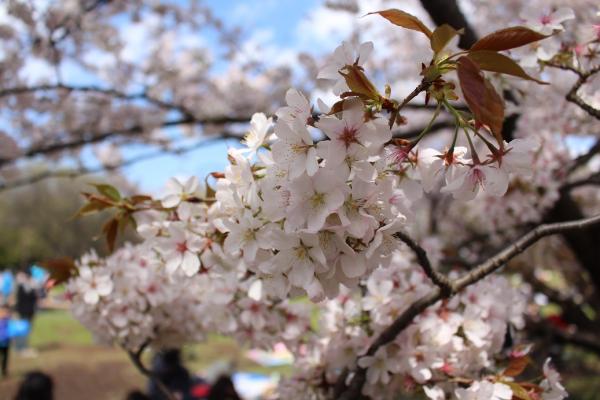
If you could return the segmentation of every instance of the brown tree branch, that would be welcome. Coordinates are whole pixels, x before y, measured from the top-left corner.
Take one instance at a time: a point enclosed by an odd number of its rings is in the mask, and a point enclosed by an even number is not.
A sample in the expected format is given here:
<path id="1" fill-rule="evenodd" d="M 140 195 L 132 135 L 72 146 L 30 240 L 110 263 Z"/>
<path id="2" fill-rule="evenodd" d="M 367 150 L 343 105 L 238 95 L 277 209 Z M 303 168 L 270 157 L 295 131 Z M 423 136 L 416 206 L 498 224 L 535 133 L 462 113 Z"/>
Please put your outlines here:
<path id="1" fill-rule="evenodd" d="M 469 49 L 477 40 L 477 35 L 475 31 L 466 19 L 455 0 L 421 0 L 421 4 L 428 13 L 436 25 L 440 25 L 447 24 L 458 30 L 460 29 L 464 29 L 464 33 L 460 36 L 459 47 L 463 49 Z"/>
<path id="2" fill-rule="evenodd" d="M 65 150 L 74 149 L 90 144 L 98 143 L 115 136 L 134 136 L 142 133 L 148 129 L 141 125 L 135 125 L 128 128 L 98 133 L 76 132 L 79 137 L 71 141 L 65 142 L 52 143 L 44 146 L 37 146 L 24 151 L 16 157 L 10 158 L 0 158 L 0 167 L 17 160 L 25 158 L 30 158 L 41 155 L 45 155 Z M 248 122 L 250 117 L 225 117 L 203 118 L 197 118 L 190 116 L 185 117 L 164 122 L 158 127 L 163 128 L 174 127 L 182 125 L 195 124 L 205 124 L 224 125 L 230 123 Z M 240 138 L 236 135 L 235 138 Z"/>
<path id="3" fill-rule="evenodd" d="M 578 79 L 566 95 L 566 100 L 576 105 L 593 117 L 600 120 L 600 110 L 593 107 L 582 99 L 578 94 L 579 89 L 594 75 L 600 72 L 600 64 L 586 71 L 580 69 L 568 64 L 560 63 L 550 61 L 543 64 L 553 68 L 571 71 L 577 75 Z"/>
<path id="4" fill-rule="evenodd" d="M 569 175 L 571 173 L 580 167 L 588 163 L 595 155 L 600 153 L 600 140 L 597 140 L 595 144 L 589 149 L 587 153 L 581 155 L 574 159 L 571 165 L 568 170 Z"/>
<path id="5" fill-rule="evenodd" d="M 600 225 L 600 215 L 573 221 L 541 225 L 532 230 L 510 245 L 463 276 L 451 282 L 452 292 L 457 293 L 477 282 L 499 269 L 506 263 L 543 237 L 572 230 L 580 230 L 590 226 Z M 431 292 L 410 305 L 395 321 L 378 336 L 368 349 L 365 355 L 372 356 L 381 347 L 393 341 L 404 329 L 410 325 L 415 318 L 431 305 L 449 296 L 443 293 L 440 287 L 435 287 Z M 337 399 L 341 400 L 349 400 L 359 398 L 366 379 L 366 369 L 358 367 L 348 387 Z"/>
<path id="6" fill-rule="evenodd" d="M 453 289 L 452 284 L 448 278 L 443 274 L 435 270 L 431 264 L 425 250 L 419 245 L 407 234 L 399 231 L 392 235 L 407 245 L 415 254 L 417 261 L 431 281 L 440 288 L 444 296 L 451 296 Z"/>
<path id="7" fill-rule="evenodd" d="M 50 178 L 68 178 L 73 179 L 92 174 L 115 171 L 138 163 L 170 154 L 182 154 L 193 151 L 219 141 L 230 139 L 239 139 L 239 137 L 231 133 L 224 133 L 219 136 L 208 138 L 188 146 L 182 146 L 175 148 L 151 152 L 134 157 L 128 159 L 116 164 L 96 167 L 92 168 L 84 167 L 74 168 L 62 170 L 48 170 L 27 176 L 18 178 L 7 182 L 0 182 L 0 192 L 14 189 L 41 181 Z"/>
<path id="8" fill-rule="evenodd" d="M 60 83 L 56 84 L 45 84 L 30 86 L 22 86 L 0 89 L 0 98 L 5 97 L 41 92 L 54 91 L 59 91 L 89 93 L 96 93 L 124 100 L 145 100 L 161 108 L 169 110 L 175 109 L 181 112 L 185 115 L 190 115 L 192 114 L 181 105 L 157 99 L 149 95 L 146 91 L 138 93 L 126 93 L 113 88 L 104 88 L 94 85 L 76 86 Z"/>
<path id="9" fill-rule="evenodd" d="M 585 111 L 591 116 L 595 118 L 600 120 L 600 110 L 593 107 L 589 104 L 584 101 L 577 93 L 580 88 L 586 83 L 589 78 L 599 72 L 600 72 L 600 66 L 595 66 L 597 67 L 593 68 L 579 76 L 579 78 L 576 83 L 567 94 L 566 97 L 567 100 L 575 104 Z"/>

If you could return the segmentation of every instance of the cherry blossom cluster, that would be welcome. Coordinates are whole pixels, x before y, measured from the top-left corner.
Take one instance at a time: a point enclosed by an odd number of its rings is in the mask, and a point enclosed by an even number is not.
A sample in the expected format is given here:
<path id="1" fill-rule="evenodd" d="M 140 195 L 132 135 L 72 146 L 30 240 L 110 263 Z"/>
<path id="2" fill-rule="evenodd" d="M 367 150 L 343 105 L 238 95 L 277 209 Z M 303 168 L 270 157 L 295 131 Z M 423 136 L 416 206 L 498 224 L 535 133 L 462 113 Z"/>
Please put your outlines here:
<path id="1" fill-rule="evenodd" d="M 260 285 L 229 274 L 214 275 L 206 273 L 188 277 L 183 274 L 171 274 L 157 255 L 148 247 L 127 245 L 103 260 L 92 253 L 86 255 L 79 262 L 78 268 L 79 274 L 68 282 L 65 296 L 71 301 L 73 315 L 102 342 L 118 344 L 127 350 L 135 352 L 143 346 L 150 345 L 156 348 L 178 346 L 184 343 L 202 341 L 207 333 L 226 334 L 237 338 L 240 342 L 269 348 L 279 341 L 296 348 L 302 340 L 302 336 L 310 327 L 310 307 L 301 303 L 259 301 L 261 294 Z"/>
<path id="2" fill-rule="evenodd" d="M 426 396 L 432 400 L 455 399 L 511 399 L 513 394 L 511 387 L 499 379 L 502 369 L 500 360 L 514 356 L 506 346 L 506 338 L 510 331 L 522 328 L 529 294 L 527 287 L 515 287 L 505 276 L 491 276 L 449 300 L 435 304 L 415 319 L 413 323 L 389 344 L 381 347 L 371 356 L 359 357 L 356 366 L 356 355 L 364 354 L 371 343 L 384 329 L 414 301 L 430 291 L 433 287 L 428 279 L 404 253 L 396 252 L 389 267 L 376 269 L 365 282 L 361 294 L 346 292 L 327 303 L 320 326 L 322 330 L 309 350 L 299 354 L 298 369 L 295 375 L 280 384 L 279 398 L 299 398 L 322 399 L 331 398 L 331 391 L 341 374 L 349 371 L 348 378 L 358 366 L 366 369 L 367 383 L 362 392 L 373 399 L 395 399 L 399 394 L 423 390 Z M 557 373 L 547 363 L 544 367 L 545 381 L 540 384 L 541 399 L 561 399 L 566 397 L 566 393 L 560 384 Z M 482 376 L 482 371 L 499 371 L 498 375 Z"/>
<path id="3" fill-rule="evenodd" d="M 545 400 L 566 398 L 566 393 L 548 362 L 543 367 L 545 379 L 537 385 L 521 386 L 504 368 L 521 351 L 509 349 L 506 340 L 513 330 L 523 328 L 529 290 L 504 276 L 490 276 L 424 311 L 391 342 L 367 353 L 377 337 L 417 300 L 433 290 L 433 284 L 395 233 L 417 230 L 425 193 L 435 192 L 450 202 L 448 217 L 439 223 L 448 240 L 433 238 L 429 256 L 438 265 L 445 246 L 460 238 L 461 218 L 487 232 L 539 220 L 558 198 L 567 151 L 550 125 L 529 115 L 522 118 L 524 126 L 539 128 L 535 134 L 505 142 L 494 131 L 451 104 L 455 99 L 454 86 L 438 78 L 422 90 L 435 99 L 433 120 L 422 133 L 408 141 L 394 138 L 400 103 L 372 94 L 364 72 L 374 47 L 369 41 L 355 48 L 344 41 L 318 76 L 330 84 L 340 101 L 330 105 L 319 99 L 317 113 L 308 98 L 295 88 L 286 91 L 286 104 L 271 117 L 254 113 L 242 147 L 228 150 L 229 165 L 221 172 L 213 172 L 202 185 L 196 178 L 170 180 L 164 197 L 141 211 L 128 203 L 143 244 L 125 247 L 104 260 L 90 255 L 81 260 L 78 275 L 69 282 L 67 294 L 73 300 L 75 316 L 103 339 L 134 351 L 146 343 L 161 345 L 201 339 L 208 332 L 227 334 L 255 346 L 268 347 L 282 340 L 296 356 L 296 374 L 280 384 L 278 398 L 330 398 L 339 379 L 349 381 L 360 370 L 367 371 L 363 393 L 375 399 L 397 398 L 398 393 L 422 390 L 429 399 L 512 399 L 520 389 Z M 448 142 L 429 140 L 428 129 L 443 109 L 455 119 L 456 130 Z M 320 328 L 311 327 L 309 304 L 289 300 L 304 295 L 322 307 Z M 569 12 L 561 11 L 535 28 L 543 33 L 559 31 Z"/>

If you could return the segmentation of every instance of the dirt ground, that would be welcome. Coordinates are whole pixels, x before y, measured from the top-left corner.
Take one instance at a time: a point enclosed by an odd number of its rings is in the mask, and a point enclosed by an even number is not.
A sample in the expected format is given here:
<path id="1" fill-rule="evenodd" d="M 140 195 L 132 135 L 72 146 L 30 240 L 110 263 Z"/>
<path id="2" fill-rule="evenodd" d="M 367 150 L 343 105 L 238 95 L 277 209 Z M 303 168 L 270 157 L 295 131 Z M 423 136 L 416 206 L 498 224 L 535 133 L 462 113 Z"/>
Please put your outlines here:
<path id="1" fill-rule="evenodd" d="M 144 379 L 131 365 L 126 356 L 118 349 L 92 345 L 84 346 L 66 346 L 56 345 L 49 348 L 41 348 L 37 358 L 24 358 L 15 354 L 11 354 L 9 377 L 0 381 L 0 400 L 13 400 L 20 381 L 27 372 L 34 370 L 39 370 L 49 374 L 53 378 L 55 386 L 55 399 L 60 400 L 118 400 L 125 399 L 128 390 L 144 388 Z"/>

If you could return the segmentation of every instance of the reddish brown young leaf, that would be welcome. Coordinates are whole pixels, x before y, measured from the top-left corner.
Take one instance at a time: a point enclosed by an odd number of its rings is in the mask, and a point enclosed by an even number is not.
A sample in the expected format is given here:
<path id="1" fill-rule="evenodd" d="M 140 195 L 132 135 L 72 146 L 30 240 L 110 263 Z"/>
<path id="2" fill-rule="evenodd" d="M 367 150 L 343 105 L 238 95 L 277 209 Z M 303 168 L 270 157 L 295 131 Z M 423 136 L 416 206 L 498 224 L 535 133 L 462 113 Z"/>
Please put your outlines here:
<path id="1" fill-rule="evenodd" d="M 480 69 L 514 76 L 533 81 L 542 84 L 549 84 L 532 77 L 525 72 L 522 67 L 510 58 L 494 51 L 486 50 L 481 50 L 479 51 L 473 51 L 469 53 L 468 57 L 477 63 Z"/>
<path id="2" fill-rule="evenodd" d="M 119 220 L 116 218 L 112 218 L 105 223 L 102 229 L 105 235 L 109 251 L 109 252 L 113 253 L 119 225 Z"/>
<path id="3" fill-rule="evenodd" d="M 516 357 L 511 359 L 506 369 L 504 370 L 503 375 L 513 377 L 520 375 L 526 368 L 530 361 L 529 357 L 525 356 L 523 357 Z"/>
<path id="4" fill-rule="evenodd" d="M 373 12 L 366 15 L 378 14 L 385 18 L 392 23 L 396 25 L 407 29 L 412 30 L 418 31 L 424 33 L 427 37 L 431 39 L 432 33 L 430 29 L 425 26 L 425 24 L 416 17 L 410 14 L 400 10 L 396 9 L 390 9 L 381 11 Z"/>
<path id="5" fill-rule="evenodd" d="M 546 38 L 547 36 L 522 26 L 517 26 L 496 31 L 481 38 L 471 47 L 470 51 L 481 50 L 501 51 L 516 48 Z"/>
<path id="6" fill-rule="evenodd" d="M 60 284 L 66 281 L 73 275 L 76 270 L 75 262 L 69 257 L 62 257 L 58 258 L 40 262 L 41 266 L 49 272 L 50 278 L 54 281 L 54 285 Z"/>
<path id="7" fill-rule="evenodd" d="M 456 36 L 462 33 L 463 30 L 458 31 L 448 24 L 444 24 L 437 27 L 433 32 L 430 40 L 431 48 L 436 54 L 443 50 L 446 45 Z"/>
<path id="8" fill-rule="evenodd" d="M 462 92 L 466 101 L 476 120 L 488 126 L 501 147 L 503 143 L 502 133 L 502 126 L 504 118 L 504 104 L 502 99 L 495 90 L 491 84 L 483 75 L 480 69 L 474 61 L 464 55 L 457 60 L 457 72 Z"/>

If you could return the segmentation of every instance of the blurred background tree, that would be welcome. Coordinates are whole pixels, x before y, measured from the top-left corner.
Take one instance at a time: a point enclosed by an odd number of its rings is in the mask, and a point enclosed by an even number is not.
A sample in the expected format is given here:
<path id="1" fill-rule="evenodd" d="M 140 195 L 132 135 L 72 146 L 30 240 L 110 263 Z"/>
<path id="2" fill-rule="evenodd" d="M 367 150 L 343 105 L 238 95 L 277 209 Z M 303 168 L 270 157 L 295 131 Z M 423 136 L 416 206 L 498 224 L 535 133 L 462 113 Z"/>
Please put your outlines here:
<path id="1" fill-rule="evenodd" d="M 90 249 L 94 249 L 100 254 L 107 254 L 106 243 L 99 236 L 103 223 L 108 217 L 103 213 L 83 218 L 72 218 L 84 202 L 80 192 L 90 189 L 90 179 L 53 179 L 42 181 L 6 192 L 0 198 L 0 268 L 22 268 L 38 261 L 65 256 L 77 258 Z M 122 240 L 135 240 L 135 234 L 131 231 Z"/>

